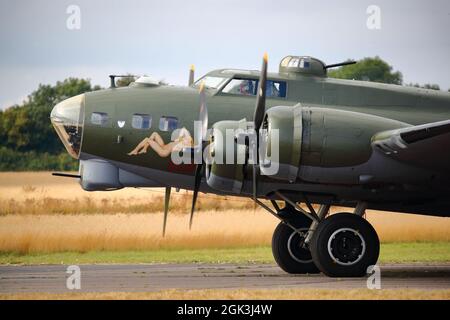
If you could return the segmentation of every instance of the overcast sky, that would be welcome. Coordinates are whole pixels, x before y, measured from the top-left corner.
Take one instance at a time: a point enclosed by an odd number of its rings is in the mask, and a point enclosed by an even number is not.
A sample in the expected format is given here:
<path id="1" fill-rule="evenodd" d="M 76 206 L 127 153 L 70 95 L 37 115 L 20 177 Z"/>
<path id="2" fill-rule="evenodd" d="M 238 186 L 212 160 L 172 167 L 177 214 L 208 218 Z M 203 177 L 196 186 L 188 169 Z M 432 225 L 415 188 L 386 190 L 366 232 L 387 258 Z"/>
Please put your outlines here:
<path id="1" fill-rule="evenodd" d="M 405 82 L 436 83 L 446 90 L 450 87 L 450 0 L 390 1 L 373 0 L 337 1 L 302 1 L 296 0 L 260 1 L 254 0 L 187 1 L 165 0 L 161 1 L 71 0 L 67 1 L 45 0 L 0 0 L 0 107 L 4 108 L 21 101 L 41 83 L 51 84 L 71 76 L 90 78 L 93 84 L 108 85 L 108 73 L 123 73 L 148 74 L 158 78 L 163 78 L 171 84 L 183 84 L 187 82 L 189 64 L 195 64 L 197 77 L 212 69 L 226 67 L 258 69 L 264 51 L 269 53 L 269 71 L 277 71 L 280 59 L 286 55 L 312 55 L 328 63 L 340 62 L 348 58 L 358 59 L 378 55 L 403 73 Z M 369 29 L 366 22 L 369 16 L 366 12 L 369 5 L 377 5 L 381 11 L 381 29 Z M 77 5 L 81 10 L 80 29 L 71 30 L 67 28 L 67 7 Z"/>

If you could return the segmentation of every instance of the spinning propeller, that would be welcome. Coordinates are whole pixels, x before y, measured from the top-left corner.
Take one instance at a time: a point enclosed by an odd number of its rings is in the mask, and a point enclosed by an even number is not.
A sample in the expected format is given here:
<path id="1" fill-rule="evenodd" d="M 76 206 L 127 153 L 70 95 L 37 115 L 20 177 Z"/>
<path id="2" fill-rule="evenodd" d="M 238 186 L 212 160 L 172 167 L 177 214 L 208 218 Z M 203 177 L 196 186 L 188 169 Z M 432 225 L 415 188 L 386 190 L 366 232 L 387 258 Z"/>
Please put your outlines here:
<path id="1" fill-rule="evenodd" d="M 256 134 L 255 139 L 251 139 L 253 145 L 249 147 L 253 153 L 253 175 L 252 179 L 253 185 L 253 199 L 256 200 L 257 196 L 258 151 L 259 143 L 259 137 L 258 133 L 263 122 L 264 118 L 266 103 L 266 87 L 267 77 L 268 57 L 266 52 L 263 57 L 262 67 L 258 85 L 256 103 L 253 118 L 254 129 Z M 201 123 L 200 129 L 194 132 L 195 136 L 194 141 L 198 144 L 193 150 L 194 153 L 203 157 L 203 152 L 207 144 L 208 118 L 205 89 L 204 83 L 201 83 L 199 90 L 200 101 L 199 120 Z M 204 175 L 205 168 L 203 158 L 201 160 L 196 166 L 194 178 L 194 184 L 193 197 L 190 214 L 189 227 L 191 230 L 196 202 L 198 197 L 198 193 L 200 188 L 202 176 Z M 167 186 L 165 194 L 164 225 L 163 223 L 163 237 L 165 233 L 171 188 Z M 194 70 L 192 65 L 189 80 L 190 86 L 193 82 L 193 76 Z"/>
<path id="2" fill-rule="evenodd" d="M 258 133 L 264 119 L 266 103 L 266 90 L 267 78 L 268 56 L 266 52 L 263 57 L 262 67 L 257 90 L 257 96 L 253 118 L 254 128 L 256 135 L 255 139 L 251 139 L 255 145 L 250 146 L 253 153 L 253 199 L 256 200 L 257 196 L 257 185 L 258 163 L 258 157 L 259 137 Z M 203 156 L 203 151 L 206 144 L 206 138 L 208 127 L 208 116 L 205 95 L 203 82 L 200 87 L 200 112 L 199 121 L 201 121 L 201 129 L 196 140 L 202 142 L 202 147 L 198 148 L 197 152 L 201 151 Z M 201 181 L 204 170 L 203 160 L 201 163 L 196 166 L 194 186 L 193 200 L 191 208 L 190 221 L 190 229 L 192 226 L 192 222 Z"/>
<path id="3" fill-rule="evenodd" d="M 195 141 L 199 144 L 194 152 L 200 152 L 200 156 L 203 156 L 203 151 L 206 144 L 206 139 L 208 127 L 208 114 L 206 102 L 205 89 L 203 81 L 200 86 L 200 105 L 199 120 L 201 123 L 200 130 L 197 130 L 197 136 Z M 193 198 L 191 209 L 189 225 L 190 230 L 192 228 L 192 224 L 196 201 L 198 196 L 198 192 L 200 187 L 201 180 L 204 170 L 203 159 L 201 159 L 200 163 L 196 165 L 194 185 Z"/>
<path id="4" fill-rule="evenodd" d="M 171 187 L 166 187 L 165 192 L 165 201 L 164 212 L 163 229 L 163 237 L 165 236 L 167 220 L 168 213 L 169 207 L 169 203 L 171 191 Z"/>
<path id="5" fill-rule="evenodd" d="M 193 64 L 190 66 L 189 75 L 188 86 L 192 86 L 194 82 L 194 75 L 195 71 L 195 67 Z"/>
<path id="6" fill-rule="evenodd" d="M 259 140 L 259 131 L 263 122 L 265 112 L 266 102 L 266 92 L 267 76 L 268 56 L 266 52 L 263 57 L 263 61 L 258 85 L 256 102 L 254 114 L 253 118 L 255 134 L 256 135 L 255 139 L 252 139 L 253 143 L 257 144 L 250 146 L 253 154 L 253 165 L 252 169 L 253 175 L 253 199 L 256 200 L 257 196 L 257 180 L 258 160 Z"/>
<path id="7" fill-rule="evenodd" d="M 202 156 L 205 145 L 208 127 L 208 114 L 206 102 L 205 87 L 203 83 L 201 83 L 199 91 L 200 95 L 200 101 L 199 120 L 201 123 L 199 130 L 196 130 L 194 140 L 198 144 L 193 150 L 194 153 L 200 153 L 200 156 Z M 193 219 L 193 215 L 195 210 L 195 206 L 200 186 L 201 180 L 204 170 L 203 162 L 201 158 L 200 163 L 196 165 L 195 176 L 193 198 L 190 217 L 189 226 L 191 230 Z M 165 236 L 166 225 L 171 191 L 171 187 L 166 187 L 165 198 L 164 216 L 163 227 L 163 236 Z"/>

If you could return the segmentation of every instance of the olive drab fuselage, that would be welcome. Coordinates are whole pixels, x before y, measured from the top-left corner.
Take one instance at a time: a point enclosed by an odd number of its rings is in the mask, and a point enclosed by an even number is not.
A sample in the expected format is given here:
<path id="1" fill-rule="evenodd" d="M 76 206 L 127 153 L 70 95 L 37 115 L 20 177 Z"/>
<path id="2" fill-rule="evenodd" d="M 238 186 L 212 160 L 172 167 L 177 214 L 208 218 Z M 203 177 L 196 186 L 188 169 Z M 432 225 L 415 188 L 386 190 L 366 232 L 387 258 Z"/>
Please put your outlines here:
<path id="1" fill-rule="evenodd" d="M 426 180 L 432 171 L 417 175 L 416 180 L 406 174 L 407 169 L 398 170 L 394 162 L 386 163 L 387 172 L 374 168 L 379 161 L 375 157 L 371 144 L 372 136 L 380 132 L 450 119 L 450 94 L 446 92 L 369 82 L 328 78 L 315 60 L 311 60 L 310 72 L 299 72 L 289 67 L 289 61 L 281 62 L 279 73 L 268 73 L 267 79 L 284 91 L 278 96 L 268 96 L 266 103 L 266 120 L 280 129 L 281 170 L 279 176 L 260 176 L 260 196 L 265 197 L 275 190 L 284 190 L 295 198 L 295 194 L 300 191 L 310 193 L 313 202 L 349 205 L 362 198 L 376 209 L 444 215 L 445 199 L 449 193 L 448 176 L 434 182 Z M 171 142 L 171 119 L 175 119 L 175 126 L 192 132 L 199 113 L 199 100 L 198 87 L 201 79 L 187 87 L 163 85 L 155 83 L 134 83 L 127 87 L 105 89 L 84 94 L 79 115 L 82 129 L 79 139 L 78 156 L 82 163 L 80 169 L 82 175 L 84 161 L 95 160 L 100 163 L 107 162 L 110 167 L 105 169 L 105 175 L 113 175 L 117 184 L 105 182 L 102 189 L 106 190 L 129 186 L 172 187 L 192 189 L 195 165 L 174 165 L 170 157 L 162 157 L 152 150 L 136 155 L 128 155 L 142 141 L 156 131 L 165 143 Z M 206 99 L 210 124 L 226 121 L 252 120 L 255 104 L 255 96 L 226 92 L 228 86 L 232 80 L 258 80 L 259 71 L 222 69 L 210 72 L 203 77 L 224 79 L 217 88 L 206 88 Z M 249 196 L 252 190 L 245 172 L 242 176 L 239 195 Z M 211 184 L 202 183 L 201 191 L 223 194 L 237 194 L 231 190 L 211 188 Z M 408 177 L 399 185 L 387 176 L 392 173 Z M 149 124 L 142 129 L 133 125 L 136 115 L 146 115 L 138 119 Z M 407 203 L 413 197 L 417 199 L 435 199 L 437 204 L 424 204 L 419 201 Z M 235 173 L 224 171 L 217 170 L 217 176 L 224 181 Z M 85 189 L 95 190 L 95 183 L 90 186 L 86 182 Z M 294 134 L 295 122 L 302 132 Z"/>

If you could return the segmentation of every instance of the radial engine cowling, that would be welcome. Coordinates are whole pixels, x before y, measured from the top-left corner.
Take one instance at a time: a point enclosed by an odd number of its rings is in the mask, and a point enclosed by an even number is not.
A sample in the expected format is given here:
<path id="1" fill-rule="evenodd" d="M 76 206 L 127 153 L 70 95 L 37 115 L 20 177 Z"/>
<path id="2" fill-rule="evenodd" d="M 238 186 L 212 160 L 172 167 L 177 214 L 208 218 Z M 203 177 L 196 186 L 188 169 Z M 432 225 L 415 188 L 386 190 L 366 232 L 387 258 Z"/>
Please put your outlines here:
<path id="1" fill-rule="evenodd" d="M 248 126 L 248 122 L 244 119 L 240 121 L 221 121 L 214 124 L 209 145 L 209 163 L 206 167 L 206 178 L 209 186 L 217 190 L 239 194 L 242 189 L 244 178 L 245 165 L 248 159 L 248 149 L 246 145 L 237 143 L 236 133 L 246 131 Z"/>
<path id="2" fill-rule="evenodd" d="M 372 136 L 378 132 L 404 127 L 408 124 L 386 118 L 355 112 L 333 109 L 310 107 L 304 107 L 299 104 L 295 106 L 276 106 L 267 110 L 259 137 L 259 169 L 261 174 L 273 179 L 280 180 L 292 183 L 301 177 L 301 167 L 306 166 L 324 168 L 350 167 L 365 163 L 370 159 L 372 153 L 371 142 Z M 211 164 L 207 165 L 206 174 L 208 185 L 214 189 L 226 192 L 240 193 L 245 179 L 251 179 L 252 165 L 248 166 L 251 152 L 251 142 L 239 142 L 237 138 L 240 134 L 235 134 L 234 143 L 228 146 L 223 142 L 228 139 L 215 139 L 214 135 L 209 147 L 212 154 L 216 156 L 221 153 L 223 159 L 228 157 L 234 159 L 235 163 L 218 163 L 214 157 Z M 248 133 L 252 128 L 252 122 L 248 122 L 244 119 L 240 121 L 221 121 L 215 124 L 213 128 L 225 137 L 227 129 L 237 129 Z"/>

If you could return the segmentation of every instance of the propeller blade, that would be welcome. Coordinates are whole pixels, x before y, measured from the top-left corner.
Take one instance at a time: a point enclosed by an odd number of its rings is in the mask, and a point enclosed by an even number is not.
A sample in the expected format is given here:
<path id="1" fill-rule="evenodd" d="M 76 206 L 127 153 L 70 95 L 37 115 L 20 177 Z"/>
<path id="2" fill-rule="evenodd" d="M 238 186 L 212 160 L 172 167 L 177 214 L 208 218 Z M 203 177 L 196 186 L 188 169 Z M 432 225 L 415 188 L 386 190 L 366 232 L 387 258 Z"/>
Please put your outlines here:
<path id="1" fill-rule="evenodd" d="M 192 227 L 193 217 L 194 214 L 196 201 L 197 201 L 198 193 L 200 186 L 202 175 L 203 164 L 198 164 L 196 168 L 195 175 L 195 181 L 193 194 L 193 198 L 191 210 L 189 225 L 189 229 L 193 228 Z"/>
<path id="2" fill-rule="evenodd" d="M 257 97 L 253 120 L 255 125 L 255 131 L 258 132 L 262 124 L 265 112 L 266 92 L 267 72 L 268 60 L 268 56 L 265 52 L 263 59 L 262 67 L 258 86 Z"/>
<path id="3" fill-rule="evenodd" d="M 255 164 L 253 164 L 253 169 L 252 167 L 253 175 L 253 198 L 256 202 L 257 196 L 257 165 Z"/>
<path id="4" fill-rule="evenodd" d="M 190 67 L 189 75 L 188 86 L 192 86 L 194 82 L 194 76 L 195 70 L 195 66 L 192 64 Z"/>
<path id="5" fill-rule="evenodd" d="M 201 137 L 202 141 L 206 141 L 206 136 L 208 128 L 208 113 L 206 101 L 205 87 L 203 81 L 200 86 L 200 103 L 199 120 L 202 124 L 201 131 Z"/>
<path id="6" fill-rule="evenodd" d="M 251 155 L 253 163 L 252 164 L 252 175 L 253 195 L 253 199 L 256 200 L 257 198 L 257 183 L 258 163 L 258 156 L 257 152 L 258 142 L 258 138 L 257 136 L 252 138 L 249 142 L 249 146 L 250 150 L 249 151 Z"/>
<path id="7" fill-rule="evenodd" d="M 200 85 L 199 94 L 200 92 L 200 100 L 199 121 L 201 121 L 201 125 L 200 132 L 196 136 L 196 143 L 199 143 L 200 150 L 201 152 L 200 156 L 203 156 L 204 142 L 206 142 L 206 139 L 208 127 L 208 113 L 206 101 L 206 96 L 204 83 L 202 82 Z M 193 197 L 189 225 L 189 229 L 193 228 L 192 227 L 193 217 L 195 209 L 195 205 L 197 200 L 199 188 L 200 188 L 201 180 L 203 172 L 203 159 L 201 159 L 200 163 L 196 166 L 194 186 Z"/>
<path id="8" fill-rule="evenodd" d="M 166 187 L 165 190 L 165 201 L 164 212 L 163 229 L 163 237 L 165 236 L 167 220 L 168 213 L 169 207 L 169 203 L 171 191 L 171 187 Z"/>
<path id="9" fill-rule="evenodd" d="M 257 196 L 257 186 L 258 154 L 258 133 L 263 121 L 265 112 L 266 100 L 266 86 L 267 78 L 268 56 L 266 52 L 263 57 L 263 61 L 258 86 L 257 96 L 254 114 L 253 118 L 254 124 L 254 128 L 256 136 L 252 143 L 251 148 L 253 159 L 252 175 L 253 189 L 253 198 L 256 202 Z"/>

